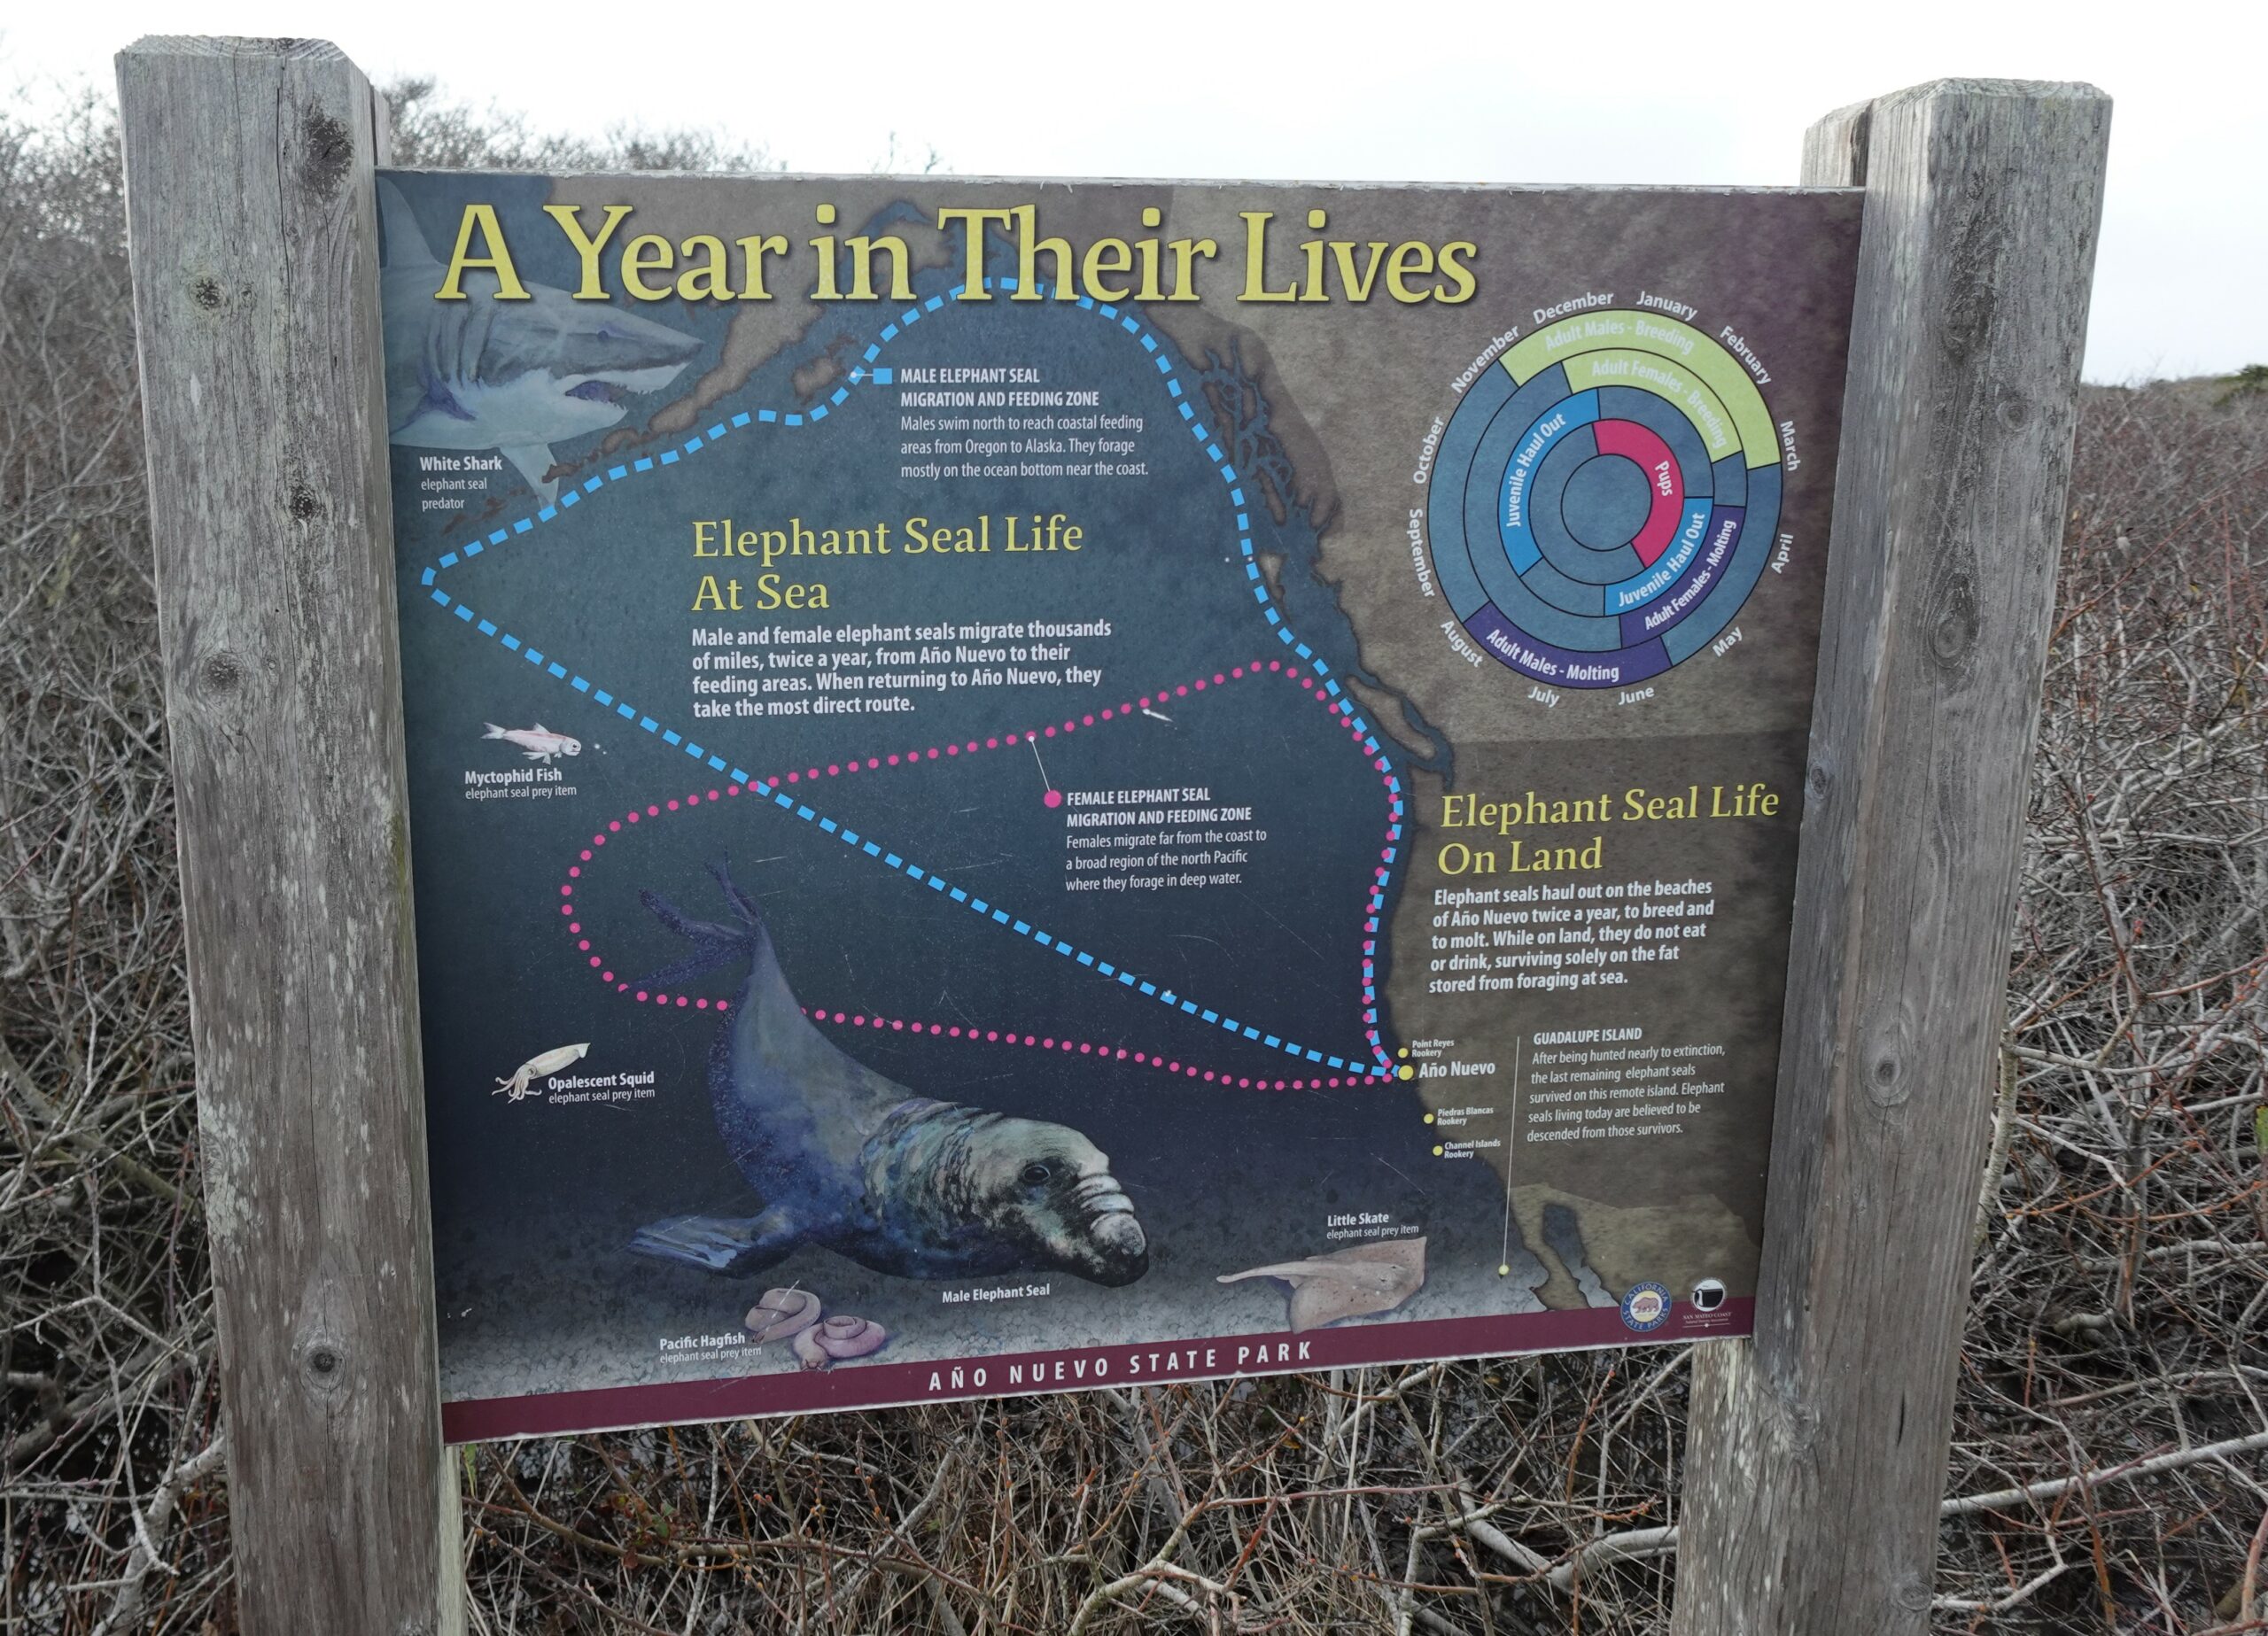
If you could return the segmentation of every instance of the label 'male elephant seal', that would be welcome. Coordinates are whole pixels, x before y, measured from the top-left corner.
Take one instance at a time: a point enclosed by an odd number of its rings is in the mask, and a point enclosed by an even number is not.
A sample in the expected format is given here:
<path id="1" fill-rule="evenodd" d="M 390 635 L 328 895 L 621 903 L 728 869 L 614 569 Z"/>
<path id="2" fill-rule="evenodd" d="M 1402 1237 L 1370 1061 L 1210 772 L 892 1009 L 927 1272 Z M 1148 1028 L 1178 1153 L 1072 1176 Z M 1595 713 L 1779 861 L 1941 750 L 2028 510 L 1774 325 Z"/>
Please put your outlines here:
<path id="1" fill-rule="evenodd" d="M 765 1206 L 750 1219 L 678 1216 L 648 1225 L 629 1245 L 634 1252 L 730 1274 L 760 1271 L 805 1243 L 824 1246 L 882 1273 L 915 1278 L 946 1278 L 1054 1269 L 1112 1287 L 1133 1283 L 1147 1269 L 1146 1237 L 1102 1151 L 1074 1128 L 921 1097 L 848 1057 L 808 1020 L 788 986 L 759 909 L 719 865 L 712 867 L 735 919 L 729 926 L 693 920 L 650 891 L 641 898 L 665 926 L 696 946 L 693 955 L 647 980 L 649 986 L 670 986 L 718 965 L 745 958 L 749 975 L 711 1051 L 709 1074 L 715 1120 L 733 1160 Z"/>

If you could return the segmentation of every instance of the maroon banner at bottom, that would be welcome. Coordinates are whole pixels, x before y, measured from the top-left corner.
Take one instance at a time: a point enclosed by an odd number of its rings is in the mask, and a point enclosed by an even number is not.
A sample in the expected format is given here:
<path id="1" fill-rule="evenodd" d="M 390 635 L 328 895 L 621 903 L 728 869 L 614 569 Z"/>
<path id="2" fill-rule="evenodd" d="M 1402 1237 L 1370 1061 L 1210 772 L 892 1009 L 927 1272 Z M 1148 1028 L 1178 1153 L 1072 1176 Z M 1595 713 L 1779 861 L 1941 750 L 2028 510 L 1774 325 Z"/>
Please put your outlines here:
<path id="1" fill-rule="evenodd" d="M 818 1372 L 793 1369 L 736 1376 L 447 1403 L 442 1412 L 448 1443 L 813 1412 L 898 1407 L 920 1403 L 1122 1385 L 1224 1378 L 1345 1367 L 1731 1337 L 1752 1332 L 1753 1300 L 1742 1297 L 1705 1313 L 1686 1301 L 1673 1302 L 1665 1318 L 1642 1331 L 1625 1322 L 1620 1308 L 1603 1307 L 1251 1335 L 1161 1340 L 920 1362 L 866 1364 Z"/>

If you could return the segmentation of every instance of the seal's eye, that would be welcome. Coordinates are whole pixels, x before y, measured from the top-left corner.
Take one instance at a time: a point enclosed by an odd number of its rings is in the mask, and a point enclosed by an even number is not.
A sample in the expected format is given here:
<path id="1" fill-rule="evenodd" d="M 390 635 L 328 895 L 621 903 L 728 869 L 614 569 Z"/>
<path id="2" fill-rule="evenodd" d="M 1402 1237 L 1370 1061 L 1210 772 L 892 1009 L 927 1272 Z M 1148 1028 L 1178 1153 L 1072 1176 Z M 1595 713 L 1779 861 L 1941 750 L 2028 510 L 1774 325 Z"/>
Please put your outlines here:
<path id="1" fill-rule="evenodd" d="M 1044 1185 L 1051 1179 L 1052 1172 L 1049 1167 L 1043 1163 L 1034 1163 L 1026 1167 L 1021 1174 L 1021 1179 L 1026 1184 L 1033 1186 Z"/>

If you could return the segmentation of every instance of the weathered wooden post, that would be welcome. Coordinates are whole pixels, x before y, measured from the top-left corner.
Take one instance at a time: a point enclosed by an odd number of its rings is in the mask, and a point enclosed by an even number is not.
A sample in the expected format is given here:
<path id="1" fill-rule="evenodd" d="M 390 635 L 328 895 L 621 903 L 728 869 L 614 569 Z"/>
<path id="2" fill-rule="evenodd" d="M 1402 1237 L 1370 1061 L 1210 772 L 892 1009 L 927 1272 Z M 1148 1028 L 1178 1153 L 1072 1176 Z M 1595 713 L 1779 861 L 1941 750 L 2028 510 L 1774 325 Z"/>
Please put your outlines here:
<path id="1" fill-rule="evenodd" d="M 1927 1628 L 1979 1166 L 1986 1151 L 1988 1068 L 2000 1027 L 2009 920 L 2062 521 L 2109 126 L 2109 99 L 2085 85 L 1948 80 L 1830 114 L 1808 136 L 1803 181 L 1867 190 L 1774 1140 L 1767 1235 L 1753 1339 L 1702 1347 L 1698 1355 L 1674 1630 L 1683 1636 L 1894 1636 Z"/>
<path id="2" fill-rule="evenodd" d="M 151 38 L 120 53 L 119 69 L 158 587 L 179 823 L 206 1190 L 218 1310 L 242 1625 L 254 1636 L 442 1636 L 462 1629 L 456 1496 L 440 1441 L 379 322 L 373 169 L 382 124 L 364 76 L 328 44 Z"/>

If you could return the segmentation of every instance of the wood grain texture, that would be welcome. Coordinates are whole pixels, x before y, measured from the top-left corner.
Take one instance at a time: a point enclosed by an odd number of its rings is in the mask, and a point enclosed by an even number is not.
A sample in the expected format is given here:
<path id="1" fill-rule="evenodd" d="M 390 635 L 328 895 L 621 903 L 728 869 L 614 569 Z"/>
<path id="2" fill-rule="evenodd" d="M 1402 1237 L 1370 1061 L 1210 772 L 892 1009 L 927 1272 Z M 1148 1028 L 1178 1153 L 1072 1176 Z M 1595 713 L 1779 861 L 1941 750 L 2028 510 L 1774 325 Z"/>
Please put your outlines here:
<path id="1" fill-rule="evenodd" d="M 2025 793 L 2036 728 L 2100 208 L 2110 103 L 2085 85 L 1940 81 L 1829 116 L 1806 143 L 1806 184 L 1866 186 L 1867 197 L 1800 862 L 1755 1339 L 1698 1351 L 1674 1632 L 1681 1636 L 1921 1636 L 1928 1623 L 1978 1171 L 1985 1149 Z"/>
<path id="2" fill-rule="evenodd" d="M 1858 188 L 1866 186 L 1866 156 L 1872 102 L 1863 102 L 1841 108 L 1818 120 L 1805 134 L 1800 179 L 1804 186 L 1847 187 Z"/>
<path id="3" fill-rule="evenodd" d="M 440 1440 L 377 281 L 374 100 L 364 77 L 332 47 L 312 42 L 144 39 L 118 58 L 159 614 L 179 830 L 205 1186 L 218 1311 L 241 1621 L 247 1636 L 454 1636 L 463 1629 L 456 1491 Z"/>

